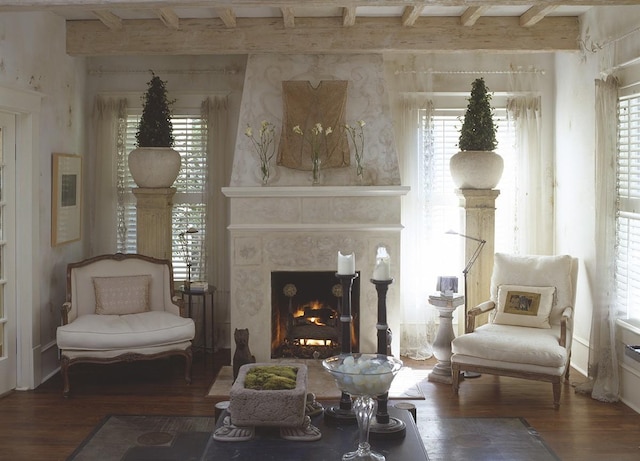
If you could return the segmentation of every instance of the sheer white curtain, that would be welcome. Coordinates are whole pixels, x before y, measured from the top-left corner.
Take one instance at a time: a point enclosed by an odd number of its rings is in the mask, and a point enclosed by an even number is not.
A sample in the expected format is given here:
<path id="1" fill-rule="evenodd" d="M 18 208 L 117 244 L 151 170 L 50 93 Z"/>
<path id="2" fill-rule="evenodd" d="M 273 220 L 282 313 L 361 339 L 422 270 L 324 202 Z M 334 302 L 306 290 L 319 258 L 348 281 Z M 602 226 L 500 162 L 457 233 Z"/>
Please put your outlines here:
<path id="1" fill-rule="evenodd" d="M 522 254 L 551 254 L 553 250 L 553 216 L 553 187 L 554 173 L 552 152 L 547 152 L 541 148 L 541 96 L 522 96 L 508 99 L 507 106 L 508 116 L 515 122 L 516 150 L 516 160 L 514 164 L 515 186 L 514 203 L 515 251 Z"/>
<path id="2" fill-rule="evenodd" d="M 124 142 L 119 136 L 119 126 L 126 118 L 127 102 L 125 98 L 120 98 L 97 96 L 93 116 L 95 135 L 95 164 L 93 170 L 94 204 L 90 212 L 91 231 L 89 233 L 91 255 L 116 252 L 117 246 L 118 199 L 119 195 L 118 191 L 117 176 L 118 162 L 124 150 Z"/>
<path id="3" fill-rule="evenodd" d="M 425 139 L 420 133 L 428 133 L 433 111 L 432 102 L 422 96 L 404 95 L 401 99 L 398 133 L 398 141 L 399 157 L 403 183 L 411 187 L 410 192 L 402 200 L 402 221 L 405 227 L 402 236 L 402 259 L 401 302 L 402 308 L 400 350 L 401 355 L 421 360 L 432 357 L 432 345 L 435 335 L 435 310 L 428 305 L 428 295 L 434 292 L 436 280 L 428 267 L 435 265 L 429 250 L 430 243 L 428 210 L 429 204 L 429 176 L 433 170 L 428 163 L 433 160 L 433 139 Z"/>
<path id="4" fill-rule="evenodd" d="M 589 364 L 588 370 L 589 380 L 575 388 L 578 392 L 590 394 L 593 398 L 605 402 L 616 402 L 619 398 L 619 383 L 618 366 L 615 345 L 614 263 L 616 204 L 617 97 L 618 89 L 618 81 L 610 75 L 606 80 L 595 80 L 595 91 L 596 148 L 595 157 L 595 210 L 596 232 L 595 238 L 596 260 L 596 268 L 591 287 L 592 297 L 594 301 L 590 339 Z"/>
<path id="5" fill-rule="evenodd" d="M 207 197 L 206 230 L 207 240 L 204 244 L 205 259 L 206 263 L 205 271 L 207 280 L 217 288 L 214 297 L 216 317 L 215 321 L 216 331 L 215 337 L 220 345 L 228 339 L 220 326 L 228 323 L 230 283 L 229 279 L 230 245 L 227 229 L 229 222 L 229 209 L 228 200 L 221 191 L 221 187 L 228 185 L 230 178 L 232 153 L 228 152 L 227 132 L 228 114 L 228 105 L 226 97 L 216 96 L 205 99 L 202 103 L 201 108 L 202 117 L 206 120 L 208 137 L 207 142 Z"/>

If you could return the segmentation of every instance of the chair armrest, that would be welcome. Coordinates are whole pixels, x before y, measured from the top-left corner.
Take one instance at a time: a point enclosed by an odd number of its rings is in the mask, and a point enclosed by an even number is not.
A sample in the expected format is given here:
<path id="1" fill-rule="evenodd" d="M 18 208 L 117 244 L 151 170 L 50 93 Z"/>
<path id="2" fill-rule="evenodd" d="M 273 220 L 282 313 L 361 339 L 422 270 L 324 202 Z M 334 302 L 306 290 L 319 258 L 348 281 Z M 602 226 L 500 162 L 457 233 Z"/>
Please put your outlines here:
<path id="1" fill-rule="evenodd" d="M 560 328 L 561 326 L 560 338 L 559 343 L 561 347 L 566 347 L 567 341 L 567 326 L 572 319 L 573 311 L 572 307 L 568 307 L 564 309 L 562 314 Z"/>
<path id="2" fill-rule="evenodd" d="M 71 309 L 71 302 L 68 301 L 64 303 L 63 304 L 60 309 L 61 313 L 62 326 L 68 324 L 68 314 Z"/>
<path id="3" fill-rule="evenodd" d="M 179 309 L 180 316 L 186 319 L 189 315 L 187 311 L 187 307 L 185 305 L 184 300 L 179 296 L 175 295 L 172 297 L 172 301 Z"/>
<path id="4" fill-rule="evenodd" d="M 475 329 L 476 317 L 482 314 L 490 311 L 495 308 L 495 303 L 492 301 L 486 301 L 482 303 L 471 309 L 467 312 L 467 316 L 466 333 L 472 333 Z"/>

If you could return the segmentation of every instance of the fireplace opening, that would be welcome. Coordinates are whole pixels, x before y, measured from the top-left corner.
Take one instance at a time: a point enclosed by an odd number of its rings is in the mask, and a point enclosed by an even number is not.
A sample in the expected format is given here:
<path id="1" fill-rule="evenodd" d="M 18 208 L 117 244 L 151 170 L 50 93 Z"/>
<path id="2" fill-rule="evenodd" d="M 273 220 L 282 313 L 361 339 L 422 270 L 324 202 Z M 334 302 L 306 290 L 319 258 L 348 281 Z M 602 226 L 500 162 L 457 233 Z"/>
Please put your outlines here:
<path id="1" fill-rule="evenodd" d="M 342 303 L 342 286 L 334 271 L 278 271 L 271 273 L 271 314 L 272 325 L 271 358 L 325 358 L 342 352 L 342 323 L 340 319 L 343 310 Z M 360 291 L 359 276 L 353 280 L 351 295 L 351 352 L 359 352 L 359 319 Z"/>

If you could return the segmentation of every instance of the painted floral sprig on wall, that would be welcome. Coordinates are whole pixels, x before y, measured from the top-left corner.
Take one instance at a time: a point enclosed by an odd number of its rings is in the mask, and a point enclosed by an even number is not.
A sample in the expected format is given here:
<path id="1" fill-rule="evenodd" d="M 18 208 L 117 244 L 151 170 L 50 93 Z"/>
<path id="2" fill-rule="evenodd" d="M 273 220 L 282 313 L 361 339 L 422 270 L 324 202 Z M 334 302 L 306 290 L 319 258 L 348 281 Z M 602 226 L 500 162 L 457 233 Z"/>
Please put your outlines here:
<path id="1" fill-rule="evenodd" d="M 260 163 L 260 169 L 262 177 L 262 183 L 266 185 L 268 183 L 270 176 L 270 162 L 275 154 L 275 126 L 270 122 L 263 120 L 260 127 L 258 139 L 254 136 L 252 127 L 248 124 L 244 134 L 250 139 L 259 157 Z"/>
<path id="2" fill-rule="evenodd" d="M 321 155 L 322 146 L 327 153 L 327 148 L 326 137 L 330 135 L 333 131 L 332 127 L 323 128 L 321 123 L 316 123 L 310 130 L 310 136 L 306 136 L 302 129 L 297 125 L 293 127 L 293 132 L 304 137 L 302 138 L 311 145 L 312 176 L 313 184 L 318 184 L 320 179 Z"/>
<path id="3" fill-rule="evenodd" d="M 355 127 L 345 123 L 344 126 L 354 147 L 356 164 L 356 173 L 358 176 L 362 176 L 364 169 L 363 165 L 365 137 L 364 134 L 364 127 L 366 124 L 364 120 L 358 120 Z"/>

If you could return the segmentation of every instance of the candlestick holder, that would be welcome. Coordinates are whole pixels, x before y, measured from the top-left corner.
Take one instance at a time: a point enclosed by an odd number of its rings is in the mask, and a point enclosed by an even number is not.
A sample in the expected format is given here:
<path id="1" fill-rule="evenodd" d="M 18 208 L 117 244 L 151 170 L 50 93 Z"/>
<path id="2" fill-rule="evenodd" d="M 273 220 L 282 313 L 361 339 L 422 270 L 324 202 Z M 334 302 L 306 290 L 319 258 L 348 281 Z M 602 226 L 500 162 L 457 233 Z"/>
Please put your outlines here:
<path id="1" fill-rule="evenodd" d="M 353 319 L 351 313 L 351 298 L 353 282 L 358 276 L 358 273 L 350 274 L 344 274 L 336 273 L 336 276 L 340 281 L 342 288 L 342 311 L 340 317 L 341 326 L 342 330 L 341 335 L 341 353 L 346 354 L 352 353 L 352 345 L 351 328 Z M 357 424 L 356 416 L 352 408 L 352 403 L 351 396 L 342 390 L 339 405 L 326 408 L 324 414 L 325 421 L 336 425 Z"/>
<path id="2" fill-rule="evenodd" d="M 402 420 L 390 416 L 388 412 L 388 391 L 384 394 L 377 396 L 377 408 L 375 419 L 371 424 L 369 429 L 371 438 L 386 439 L 398 439 L 406 437 L 406 425 Z M 389 286 L 394 279 L 384 280 L 371 279 L 370 281 L 375 285 L 378 297 L 378 318 L 376 326 L 377 332 L 377 353 L 390 356 L 391 332 L 387 322 L 387 310 L 386 299 Z"/>

